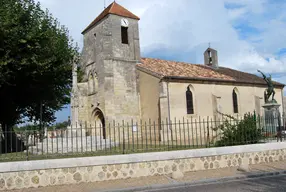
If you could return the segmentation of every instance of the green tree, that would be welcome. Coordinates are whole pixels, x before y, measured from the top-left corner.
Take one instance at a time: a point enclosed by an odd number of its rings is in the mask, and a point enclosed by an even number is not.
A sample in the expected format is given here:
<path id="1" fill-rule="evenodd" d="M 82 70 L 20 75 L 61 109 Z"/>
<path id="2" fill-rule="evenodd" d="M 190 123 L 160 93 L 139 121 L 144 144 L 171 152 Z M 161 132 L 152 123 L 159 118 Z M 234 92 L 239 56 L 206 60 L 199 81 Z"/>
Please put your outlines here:
<path id="1" fill-rule="evenodd" d="M 66 130 L 69 124 L 68 121 L 62 121 L 64 122 L 59 122 L 54 124 L 54 125 L 48 127 L 48 130 Z"/>
<path id="2" fill-rule="evenodd" d="M 84 78 L 84 72 L 82 68 L 80 67 L 79 66 L 77 70 L 78 82 L 82 82 Z"/>
<path id="3" fill-rule="evenodd" d="M 73 59 L 78 57 L 78 49 L 69 37 L 67 29 L 59 24 L 57 20 L 47 11 L 42 10 L 39 3 L 35 3 L 34 0 L 1 0 L 0 7 L 0 107 L 0 122 L 4 135 L 3 144 L 9 151 L 14 152 L 16 148 L 20 149 L 20 145 L 24 144 L 17 139 L 12 127 L 19 122 L 26 116 L 32 121 L 37 121 L 41 119 L 46 123 L 52 123 L 55 118 L 54 113 L 70 102 L 70 93 L 72 78 L 72 65 Z"/>
<path id="4" fill-rule="evenodd" d="M 241 120 L 235 118 L 231 116 L 227 116 L 227 119 L 216 129 L 219 129 L 223 132 L 220 136 L 219 134 L 220 140 L 215 143 L 215 146 L 229 146 L 238 145 L 253 144 L 257 143 L 263 139 L 262 129 L 257 125 L 256 115 L 254 114 L 248 113 L 244 115 L 244 116 Z"/>
<path id="5" fill-rule="evenodd" d="M 68 121 L 64 121 L 62 122 L 56 123 L 55 125 L 55 129 L 62 130 L 67 129 L 68 125 L 69 125 Z"/>

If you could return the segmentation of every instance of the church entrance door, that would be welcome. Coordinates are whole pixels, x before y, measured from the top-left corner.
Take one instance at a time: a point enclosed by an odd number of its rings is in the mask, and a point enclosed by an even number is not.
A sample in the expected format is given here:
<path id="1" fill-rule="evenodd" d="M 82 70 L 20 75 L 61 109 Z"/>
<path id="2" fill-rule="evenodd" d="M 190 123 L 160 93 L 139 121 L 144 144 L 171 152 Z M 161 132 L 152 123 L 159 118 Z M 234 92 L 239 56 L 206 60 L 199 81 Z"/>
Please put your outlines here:
<path id="1" fill-rule="evenodd" d="M 102 136 L 104 140 L 105 138 L 106 140 L 106 134 L 105 119 L 103 113 L 99 108 L 95 108 L 92 113 L 93 118 L 94 116 L 95 122 L 95 134 L 98 135 Z"/>

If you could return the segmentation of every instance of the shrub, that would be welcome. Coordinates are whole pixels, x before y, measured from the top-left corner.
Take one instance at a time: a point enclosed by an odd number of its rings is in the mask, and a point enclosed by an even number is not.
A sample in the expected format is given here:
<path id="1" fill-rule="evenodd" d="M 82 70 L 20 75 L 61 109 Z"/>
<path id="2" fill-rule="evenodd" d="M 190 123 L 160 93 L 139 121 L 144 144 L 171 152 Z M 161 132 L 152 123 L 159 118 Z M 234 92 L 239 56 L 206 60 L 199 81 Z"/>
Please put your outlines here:
<path id="1" fill-rule="evenodd" d="M 244 115 L 243 119 L 239 120 L 231 116 L 228 116 L 229 118 L 225 120 L 223 124 L 218 127 L 218 129 L 221 129 L 222 133 L 220 140 L 215 143 L 215 146 L 229 146 L 238 145 L 253 144 L 258 143 L 262 138 L 263 140 L 262 129 L 258 126 L 257 125 L 256 116 L 257 115 L 248 113 Z"/>

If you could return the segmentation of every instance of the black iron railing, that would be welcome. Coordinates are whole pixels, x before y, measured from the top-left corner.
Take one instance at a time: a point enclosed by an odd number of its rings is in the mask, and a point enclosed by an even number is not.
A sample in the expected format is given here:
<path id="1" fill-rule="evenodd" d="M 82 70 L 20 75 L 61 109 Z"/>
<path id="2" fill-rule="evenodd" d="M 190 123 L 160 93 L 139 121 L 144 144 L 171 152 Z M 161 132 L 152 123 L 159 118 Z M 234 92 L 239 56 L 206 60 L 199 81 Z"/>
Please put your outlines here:
<path id="1" fill-rule="evenodd" d="M 268 119 L 258 116 L 250 114 L 240 118 L 236 118 L 225 116 L 222 118 L 195 118 L 166 120 L 161 122 L 148 120 L 136 122 L 132 120 L 127 122 L 123 121 L 119 123 L 114 121 L 106 124 L 84 124 L 72 126 L 66 129 L 56 130 L 50 130 L 45 132 L 43 141 L 40 140 L 40 132 L 35 130 L 26 130 L 18 129 L 12 132 L 4 129 L 1 134 L 1 148 L 0 161 L 13 161 L 75 157 L 123 154 L 166 151 L 228 146 L 273 142 L 284 140 L 285 118 L 285 116 L 280 116 L 280 126 L 278 120 L 272 117 Z M 16 137 L 12 136 L 15 131 Z"/>

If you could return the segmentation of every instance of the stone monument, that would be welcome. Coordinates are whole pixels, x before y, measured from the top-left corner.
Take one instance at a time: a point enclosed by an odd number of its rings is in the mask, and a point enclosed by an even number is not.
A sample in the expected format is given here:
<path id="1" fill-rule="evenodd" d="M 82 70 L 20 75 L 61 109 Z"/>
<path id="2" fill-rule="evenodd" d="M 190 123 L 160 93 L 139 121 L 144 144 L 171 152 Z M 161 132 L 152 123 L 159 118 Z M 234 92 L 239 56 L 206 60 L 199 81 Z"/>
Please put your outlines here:
<path id="1" fill-rule="evenodd" d="M 77 69 L 78 71 L 77 63 L 79 62 L 79 58 L 77 57 L 73 60 L 72 81 L 73 86 L 71 94 L 71 109 L 72 107 L 71 114 L 71 121 L 68 127 L 67 128 L 66 134 L 71 137 L 78 137 L 85 136 L 85 128 L 83 132 L 82 125 L 79 123 L 78 118 L 78 110 L 79 106 L 78 93 L 78 84 Z"/>
<path id="2" fill-rule="evenodd" d="M 281 137 L 281 116 L 279 108 L 281 105 L 282 104 L 278 104 L 276 100 L 274 99 L 275 93 L 274 87 L 271 76 L 270 74 L 269 77 L 265 77 L 267 76 L 259 70 L 257 71 L 262 74 L 263 78 L 267 84 L 267 88 L 264 93 L 264 105 L 261 106 L 264 108 L 264 118 L 265 132 L 270 133 L 277 133 L 277 141 L 278 141 L 280 135 Z M 282 138 L 280 137 L 280 141 Z"/>

